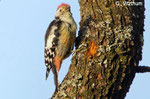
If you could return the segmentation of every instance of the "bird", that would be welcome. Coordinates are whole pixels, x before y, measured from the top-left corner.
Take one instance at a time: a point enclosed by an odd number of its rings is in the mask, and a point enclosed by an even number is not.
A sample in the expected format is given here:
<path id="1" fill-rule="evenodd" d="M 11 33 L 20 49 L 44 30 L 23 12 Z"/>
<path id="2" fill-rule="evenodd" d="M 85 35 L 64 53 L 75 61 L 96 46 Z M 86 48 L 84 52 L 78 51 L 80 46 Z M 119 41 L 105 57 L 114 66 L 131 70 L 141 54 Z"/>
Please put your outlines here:
<path id="1" fill-rule="evenodd" d="M 61 67 L 62 61 L 71 55 L 71 53 L 73 49 L 76 36 L 76 32 L 77 26 L 75 21 L 70 10 L 71 9 L 70 5 L 63 3 L 57 7 L 55 18 L 50 24 L 47 29 L 45 36 L 45 49 L 44 54 L 45 58 L 46 72 L 46 81 L 47 79 L 48 78 L 51 68 L 54 75 L 54 79 L 55 87 L 56 85 L 55 91 L 58 91 L 59 83 L 58 78 L 58 74 Z"/>

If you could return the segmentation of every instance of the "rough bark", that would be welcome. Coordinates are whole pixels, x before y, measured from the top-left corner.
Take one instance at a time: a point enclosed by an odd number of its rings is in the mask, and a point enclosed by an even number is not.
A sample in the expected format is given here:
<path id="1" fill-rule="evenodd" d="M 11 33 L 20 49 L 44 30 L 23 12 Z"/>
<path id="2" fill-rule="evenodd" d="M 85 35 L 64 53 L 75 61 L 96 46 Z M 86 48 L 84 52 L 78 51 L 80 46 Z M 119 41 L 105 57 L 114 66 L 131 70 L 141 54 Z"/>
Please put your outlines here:
<path id="1" fill-rule="evenodd" d="M 81 16 L 79 35 L 76 41 L 76 50 L 74 53 L 70 67 L 68 73 L 59 87 L 59 91 L 54 93 L 52 97 L 54 99 L 65 99 L 63 98 L 72 99 L 124 99 L 126 95 L 135 76 L 136 70 L 137 65 L 138 67 L 139 62 L 142 58 L 143 34 L 144 28 L 143 30 L 144 22 L 144 0 L 129 0 L 136 2 L 141 2 L 141 5 L 133 5 L 131 6 L 122 4 L 126 0 L 119 0 L 120 4 L 121 5 L 117 5 L 116 2 L 118 0 L 79 0 Z"/>

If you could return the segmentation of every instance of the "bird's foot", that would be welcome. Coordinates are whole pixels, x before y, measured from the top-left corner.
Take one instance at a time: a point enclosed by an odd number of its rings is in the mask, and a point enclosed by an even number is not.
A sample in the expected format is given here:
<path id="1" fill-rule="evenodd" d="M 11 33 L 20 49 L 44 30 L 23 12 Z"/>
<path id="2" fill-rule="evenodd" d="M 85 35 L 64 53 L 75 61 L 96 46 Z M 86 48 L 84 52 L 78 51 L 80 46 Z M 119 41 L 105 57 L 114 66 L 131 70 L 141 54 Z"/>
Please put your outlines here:
<path id="1" fill-rule="evenodd" d="M 73 51 L 71 51 L 74 55 L 77 51 L 78 52 L 82 49 L 77 49 Z"/>
<path id="2" fill-rule="evenodd" d="M 83 49 L 77 48 L 79 49 L 77 49 L 71 52 L 74 54 L 80 51 L 80 52 L 84 52 L 88 50 L 87 48 Z"/>

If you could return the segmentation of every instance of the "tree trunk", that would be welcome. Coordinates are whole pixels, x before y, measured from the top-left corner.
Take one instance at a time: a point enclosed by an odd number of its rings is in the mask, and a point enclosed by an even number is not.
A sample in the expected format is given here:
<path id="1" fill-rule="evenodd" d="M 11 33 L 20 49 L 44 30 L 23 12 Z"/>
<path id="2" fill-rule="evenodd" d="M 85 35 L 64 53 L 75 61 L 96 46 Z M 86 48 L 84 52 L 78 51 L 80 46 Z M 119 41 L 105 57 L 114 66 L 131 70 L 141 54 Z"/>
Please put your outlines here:
<path id="1" fill-rule="evenodd" d="M 125 0 L 79 0 L 81 15 L 80 27 L 79 34 L 76 41 L 76 50 L 72 59 L 72 63 L 70 66 L 68 73 L 61 84 L 58 91 L 53 94 L 52 98 L 55 99 L 65 99 L 63 98 L 70 99 L 124 99 L 126 95 L 135 76 L 136 70 L 135 68 L 138 66 L 139 62 L 142 58 L 143 34 L 144 28 L 143 30 L 144 22 L 144 0 L 130 0 L 130 2 L 125 2 Z"/>

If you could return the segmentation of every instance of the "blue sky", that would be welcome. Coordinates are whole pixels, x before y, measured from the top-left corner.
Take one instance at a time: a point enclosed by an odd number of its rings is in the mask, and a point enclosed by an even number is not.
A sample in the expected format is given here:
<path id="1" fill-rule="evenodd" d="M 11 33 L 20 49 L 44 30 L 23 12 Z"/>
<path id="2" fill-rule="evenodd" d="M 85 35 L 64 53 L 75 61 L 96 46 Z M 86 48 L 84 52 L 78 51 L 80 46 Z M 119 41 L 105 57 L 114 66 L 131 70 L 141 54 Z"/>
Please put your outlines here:
<path id="1" fill-rule="evenodd" d="M 56 9 L 59 4 L 64 2 L 70 4 L 72 13 L 75 20 L 78 24 L 80 20 L 80 16 L 78 0 L 56 0 L 52 2 L 52 0 L 0 0 L 0 99 L 48 99 L 53 93 L 55 88 L 53 79 L 53 75 L 51 72 L 48 81 L 45 80 L 45 76 L 46 68 L 44 62 L 44 36 L 47 28 L 49 24 L 54 18 Z M 150 76 L 149 72 L 144 74 L 137 74 L 130 89 L 130 91 L 127 95 L 126 99 L 149 99 L 150 95 L 149 93 L 150 85 L 149 87 L 150 80 Z M 150 34 L 147 32 L 150 31 L 149 25 L 150 21 L 150 6 L 148 9 L 148 5 L 150 5 L 150 1 L 146 0 L 146 11 L 145 30 L 144 37 L 143 60 L 139 63 L 142 65 L 150 65 L 149 57 L 150 57 L 149 50 L 150 52 L 150 46 L 149 42 Z M 68 70 L 70 62 L 71 56 L 63 62 L 60 72 L 59 80 L 62 81 L 66 74 Z"/>

